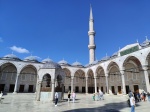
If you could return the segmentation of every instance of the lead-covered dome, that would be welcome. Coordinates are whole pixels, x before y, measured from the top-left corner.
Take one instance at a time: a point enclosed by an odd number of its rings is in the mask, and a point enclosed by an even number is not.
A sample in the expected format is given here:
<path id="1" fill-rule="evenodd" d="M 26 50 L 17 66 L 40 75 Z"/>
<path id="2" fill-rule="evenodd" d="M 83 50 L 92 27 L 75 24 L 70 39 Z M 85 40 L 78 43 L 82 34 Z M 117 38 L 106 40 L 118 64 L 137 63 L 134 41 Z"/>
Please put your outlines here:
<path id="1" fill-rule="evenodd" d="M 42 63 L 45 63 L 53 61 L 49 58 L 45 58 L 47 59 L 42 60 Z"/>
<path id="2" fill-rule="evenodd" d="M 58 64 L 61 65 L 69 65 L 68 62 L 63 59 L 64 60 L 59 61 Z"/>
<path id="3" fill-rule="evenodd" d="M 16 55 L 12 54 L 7 54 L 9 55 L 5 55 L 2 59 L 7 59 L 16 60 L 20 60 Z"/>
<path id="4" fill-rule="evenodd" d="M 148 46 L 146 45 L 150 45 L 150 39 L 149 41 L 147 37 L 146 40 L 140 45 L 143 47 Z"/>
<path id="5" fill-rule="evenodd" d="M 105 61 L 111 58 L 108 56 L 106 56 L 102 58 L 101 61 Z"/>
<path id="6" fill-rule="evenodd" d="M 79 61 L 78 63 L 77 61 L 73 63 L 72 66 L 79 67 L 83 67 L 83 66 Z"/>
<path id="7" fill-rule="evenodd" d="M 51 61 L 44 63 L 43 67 L 42 68 L 46 69 L 50 69 L 61 68 L 61 66 L 57 63 L 56 63 L 51 60 Z"/>
<path id="8" fill-rule="evenodd" d="M 25 58 L 24 57 L 24 61 L 29 61 L 34 62 L 38 62 L 37 57 L 38 56 L 29 56 Z"/>

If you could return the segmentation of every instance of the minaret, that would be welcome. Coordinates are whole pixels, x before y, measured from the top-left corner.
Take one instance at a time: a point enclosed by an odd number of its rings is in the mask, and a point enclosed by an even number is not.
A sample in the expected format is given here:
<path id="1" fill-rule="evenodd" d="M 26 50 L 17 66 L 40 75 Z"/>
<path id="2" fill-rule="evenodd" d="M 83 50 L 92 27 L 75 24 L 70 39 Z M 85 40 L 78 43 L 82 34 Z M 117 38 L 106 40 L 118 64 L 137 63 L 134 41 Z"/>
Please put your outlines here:
<path id="1" fill-rule="evenodd" d="M 94 40 L 95 33 L 94 28 L 94 21 L 92 12 L 92 8 L 90 5 L 90 12 L 89 25 L 89 29 L 88 33 L 89 37 L 89 46 L 88 44 L 89 52 L 89 63 L 93 63 L 91 62 L 95 61 L 95 52 L 96 46 Z"/>

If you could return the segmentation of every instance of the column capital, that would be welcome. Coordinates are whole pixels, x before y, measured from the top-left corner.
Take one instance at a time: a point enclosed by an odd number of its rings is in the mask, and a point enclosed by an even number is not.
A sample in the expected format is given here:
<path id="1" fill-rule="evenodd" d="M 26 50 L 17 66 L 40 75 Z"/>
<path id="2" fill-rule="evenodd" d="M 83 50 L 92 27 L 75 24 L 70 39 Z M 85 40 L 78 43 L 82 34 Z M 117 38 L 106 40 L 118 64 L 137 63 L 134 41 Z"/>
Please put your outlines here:
<path id="1" fill-rule="evenodd" d="M 55 83 L 55 79 L 51 79 L 52 84 L 54 84 Z"/>
<path id="2" fill-rule="evenodd" d="M 38 81 L 38 84 L 41 84 L 42 82 L 43 81 Z"/>
<path id="3" fill-rule="evenodd" d="M 149 70 L 148 69 L 148 65 L 142 65 L 142 69 L 145 71 Z"/>
<path id="4" fill-rule="evenodd" d="M 120 70 L 121 75 L 124 75 L 124 70 Z"/>
<path id="5" fill-rule="evenodd" d="M 74 78 L 74 76 L 71 76 L 71 80 L 75 79 Z"/>

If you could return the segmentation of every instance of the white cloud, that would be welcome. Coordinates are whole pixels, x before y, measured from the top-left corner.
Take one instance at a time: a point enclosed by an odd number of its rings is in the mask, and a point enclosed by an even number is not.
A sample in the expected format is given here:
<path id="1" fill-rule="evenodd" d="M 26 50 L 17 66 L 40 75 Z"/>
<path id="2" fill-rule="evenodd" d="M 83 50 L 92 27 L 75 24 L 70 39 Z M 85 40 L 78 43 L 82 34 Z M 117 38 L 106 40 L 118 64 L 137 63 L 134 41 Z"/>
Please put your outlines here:
<path id="1" fill-rule="evenodd" d="M 10 49 L 19 53 L 29 53 L 29 51 L 27 49 L 19 47 L 13 46 L 11 47 L 10 48 Z"/>
<path id="2" fill-rule="evenodd" d="M 0 38 L 0 42 L 3 42 L 3 40 L 1 36 Z"/>

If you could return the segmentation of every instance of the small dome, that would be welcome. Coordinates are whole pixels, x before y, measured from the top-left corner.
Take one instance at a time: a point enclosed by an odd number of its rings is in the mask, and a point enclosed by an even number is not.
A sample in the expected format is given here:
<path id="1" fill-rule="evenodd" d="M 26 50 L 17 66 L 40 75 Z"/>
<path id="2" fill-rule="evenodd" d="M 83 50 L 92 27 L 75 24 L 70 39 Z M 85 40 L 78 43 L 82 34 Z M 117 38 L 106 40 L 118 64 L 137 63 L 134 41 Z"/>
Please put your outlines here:
<path id="1" fill-rule="evenodd" d="M 102 58 L 101 61 L 105 61 L 109 59 L 111 57 L 108 56 L 106 56 Z"/>
<path id="2" fill-rule="evenodd" d="M 25 58 L 24 57 L 24 61 L 27 61 L 38 62 L 37 57 L 35 56 L 29 56 Z"/>
<path id="3" fill-rule="evenodd" d="M 63 65 L 68 65 L 68 62 L 63 59 L 64 60 L 59 61 L 58 64 Z"/>
<path id="4" fill-rule="evenodd" d="M 118 56 L 118 52 L 116 52 L 111 56 Z"/>
<path id="5" fill-rule="evenodd" d="M 150 39 L 149 41 L 147 37 L 146 40 L 140 45 L 144 47 L 146 47 L 144 46 L 150 45 Z"/>
<path id="6" fill-rule="evenodd" d="M 98 63 L 98 60 L 95 60 L 95 61 L 90 64 L 93 65 L 94 65 Z"/>
<path id="7" fill-rule="evenodd" d="M 45 63 L 53 61 L 49 58 L 45 58 L 47 59 L 42 60 L 42 63 Z"/>
<path id="8" fill-rule="evenodd" d="M 86 64 L 85 67 L 89 67 L 90 65 L 91 64 Z"/>
<path id="9" fill-rule="evenodd" d="M 6 55 L 2 58 L 5 59 L 11 59 L 16 60 L 20 60 L 16 55 L 12 54 L 7 54 L 9 55 Z"/>
<path id="10" fill-rule="evenodd" d="M 57 68 L 61 68 L 62 67 L 58 64 L 52 61 L 48 62 L 46 62 L 43 66 L 42 68 L 47 69 Z"/>
<path id="11" fill-rule="evenodd" d="M 73 63 L 72 66 L 81 67 L 83 67 L 82 64 L 76 61 L 76 62 Z"/>

